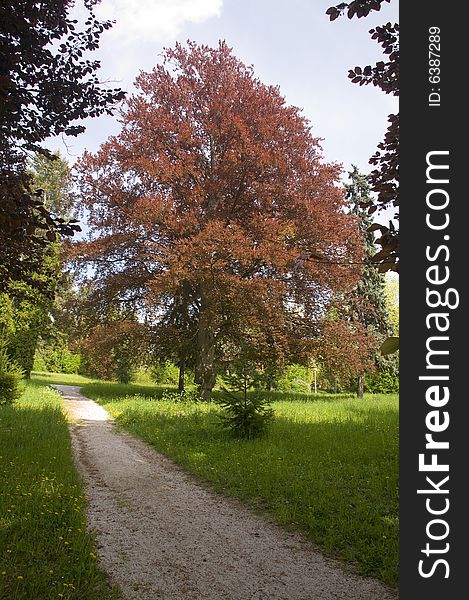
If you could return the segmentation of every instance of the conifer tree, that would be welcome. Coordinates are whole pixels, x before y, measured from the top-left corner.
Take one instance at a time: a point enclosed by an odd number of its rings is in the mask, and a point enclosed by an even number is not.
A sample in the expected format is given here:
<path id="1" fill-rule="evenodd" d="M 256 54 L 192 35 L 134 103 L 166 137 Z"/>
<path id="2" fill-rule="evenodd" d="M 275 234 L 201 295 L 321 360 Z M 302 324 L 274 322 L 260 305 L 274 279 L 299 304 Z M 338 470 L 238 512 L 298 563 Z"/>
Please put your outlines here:
<path id="1" fill-rule="evenodd" d="M 385 277 L 371 260 L 376 251 L 373 232 L 368 231 L 373 222 L 365 207 L 372 200 L 371 187 L 367 176 L 359 172 L 358 168 L 353 165 L 349 174 L 349 181 L 346 185 L 346 195 L 352 214 L 358 215 L 363 234 L 365 258 L 362 277 L 355 289 L 349 297 L 346 310 L 348 320 L 362 325 L 378 342 L 382 342 L 390 334 L 392 329 L 388 311 L 388 305 L 385 288 Z M 390 370 L 395 374 L 397 367 L 396 358 L 385 358 L 376 354 L 376 366 L 378 371 Z M 363 396 L 364 374 L 358 378 L 358 397 Z"/>

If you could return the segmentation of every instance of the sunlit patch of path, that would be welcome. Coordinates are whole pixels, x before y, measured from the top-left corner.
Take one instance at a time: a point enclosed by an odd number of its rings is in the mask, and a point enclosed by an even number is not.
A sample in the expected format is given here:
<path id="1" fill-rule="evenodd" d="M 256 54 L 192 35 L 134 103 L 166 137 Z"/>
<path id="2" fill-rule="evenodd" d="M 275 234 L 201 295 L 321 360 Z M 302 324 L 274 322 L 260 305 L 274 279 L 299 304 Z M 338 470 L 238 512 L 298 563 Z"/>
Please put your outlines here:
<path id="1" fill-rule="evenodd" d="M 108 412 L 105 409 L 95 402 L 86 398 L 80 394 L 80 387 L 76 386 L 60 385 L 54 385 L 55 388 L 60 391 L 61 394 L 66 401 L 64 405 L 66 413 L 71 420 L 80 421 L 78 420 L 97 421 L 106 421 L 110 419 Z"/>
<path id="2" fill-rule="evenodd" d="M 75 456 L 87 487 L 89 524 L 96 532 L 102 564 L 113 582 L 119 585 L 128 598 L 144 600 L 396 600 L 397 593 L 375 580 L 361 577 L 346 571 L 342 564 L 326 558 L 301 536 L 284 530 L 262 518 L 236 500 L 226 498 L 203 487 L 166 458 L 129 434 L 116 430 L 106 411 L 96 403 L 82 396 L 76 386 L 55 385 L 64 397 L 64 407 L 69 417 Z"/>

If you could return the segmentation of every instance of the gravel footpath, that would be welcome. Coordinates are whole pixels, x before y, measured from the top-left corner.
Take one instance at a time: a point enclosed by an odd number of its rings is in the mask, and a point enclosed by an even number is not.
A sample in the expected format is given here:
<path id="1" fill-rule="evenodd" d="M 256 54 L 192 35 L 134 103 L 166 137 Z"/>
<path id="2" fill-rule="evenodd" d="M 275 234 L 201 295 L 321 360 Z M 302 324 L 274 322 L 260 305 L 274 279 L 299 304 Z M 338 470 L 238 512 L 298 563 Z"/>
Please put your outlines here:
<path id="1" fill-rule="evenodd" d="M 54 385 L 63 394 L 65 410 L 69 418 L 75 458 L 87 488 L 89 528 L 96 530 L 101 563 L 113 583 L 119 585 L 129 599 L 148 600 L 397 600 L 397 593 L 375 580 L 350 573 L 339 563 L 325 557 L 300 535 L 288 532 L 262 518 L 236 500 L 224 497 L 202 487 L 173 463 L 141 441 L 124 432 L 116 431 L 106 411 L 96 403 L 82 396 L 76 386 Z"/>

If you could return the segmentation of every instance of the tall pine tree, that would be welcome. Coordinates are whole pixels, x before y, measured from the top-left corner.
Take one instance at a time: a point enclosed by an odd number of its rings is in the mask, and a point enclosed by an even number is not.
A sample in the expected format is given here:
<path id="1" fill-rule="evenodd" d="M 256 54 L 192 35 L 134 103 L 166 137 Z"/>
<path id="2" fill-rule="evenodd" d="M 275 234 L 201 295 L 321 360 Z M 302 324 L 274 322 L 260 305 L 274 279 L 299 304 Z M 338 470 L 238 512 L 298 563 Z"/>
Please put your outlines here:
<path id="1" fill-rule="evenodd" d="M 376 252 L 374 241 L 374 233 L 367 230 L 373 224 L 366 207 L 372 199 L 371 188 L 367 176 L 359 172 L 356 166 L 352 164 L 352 169 L 349 173 L 349 181 L 346 185 L 346 196 L 351 213 L 359 217 L 364 237 L 365 258 L 362 278 L 349 298 L 346 309 L 348 319 L 353 322 L 362 324 L 381 344 L 390 333 L 392 328 L 388 312 L 385 288 L 385 275 L 379 272 L 376 265 L 370 260 Z M 397 373 L 397 356 L 386 357 L 376 354 L 376 365 L 378 376 L 380 372 L 388 372 L 394 377 Z M 364 389 L 364 374 L 358 377 L 358 396 L 362 398 Z"/>

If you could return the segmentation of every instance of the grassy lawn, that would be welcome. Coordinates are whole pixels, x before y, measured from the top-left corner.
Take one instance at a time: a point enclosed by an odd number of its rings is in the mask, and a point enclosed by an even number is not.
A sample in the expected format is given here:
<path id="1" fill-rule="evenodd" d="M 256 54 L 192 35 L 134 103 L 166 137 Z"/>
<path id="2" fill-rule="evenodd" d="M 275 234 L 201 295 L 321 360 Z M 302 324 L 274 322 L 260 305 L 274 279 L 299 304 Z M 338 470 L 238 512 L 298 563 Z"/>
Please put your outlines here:
<path id="1" fill-rule="evenodd" d="M 33 371 L 31 375 L 31 379 L 36 382 L 48 385 L 52 383 L 58 384 L 82 386 L 96 381 L 82 375 L 74 374 L 56 373 Z"/>
<path id="2" fill-rule="evenodd" d="M 375 576 L 392 585 L 397 585 L 398 571 L 398 404 L 396 396 L 369 395 L 360 400 L 347 396 L 320 395 L 315 401 L 306 402 L 291 397 L 287 400 L 274 399 L 275 419 L 264 438 L 251 441 L 234 440 L 218 426 L 219 409 L 216 404 L 175 402 L 161 398 L 163 390 L 159 388 L 96 383 L 84 386 L 82 393 L 99 401 L 125 428 L 138 435 L 191 472 L 209 482 L 218 490 L 238 497 L 259 509 L 266 510 L 283 525 L 300 529 L 308 535 L 313 542 L 327 553 L 358 564 L 360 573 Z"/>
<path id="3" fill-rule="evenodd" d="M 66 422 L 60 410 L 60 398 L 56 392 L 36 381 L 30 381 L 22 398 L 12 406 L 0 408 L 0 598 L 6 600 L 51 600 L 56 598 L 82 600 L 108 600 L 122 598 L 117 590 L 111 590 L 97 564 L 94 541 L 86 529 L 84 508 L 85 501 L 72 460 L 69 434 Z"/>

